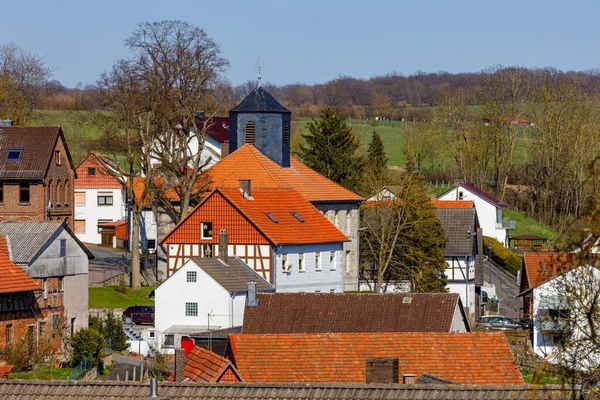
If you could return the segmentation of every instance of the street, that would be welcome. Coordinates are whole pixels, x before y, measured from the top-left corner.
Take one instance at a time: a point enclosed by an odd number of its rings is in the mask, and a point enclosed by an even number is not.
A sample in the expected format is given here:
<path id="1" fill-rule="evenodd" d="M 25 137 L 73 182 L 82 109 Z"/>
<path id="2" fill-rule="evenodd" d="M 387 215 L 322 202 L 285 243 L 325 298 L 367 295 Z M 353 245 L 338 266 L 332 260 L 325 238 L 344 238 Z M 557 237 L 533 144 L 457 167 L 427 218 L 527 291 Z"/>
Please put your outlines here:
<path id="1" fill-rule="evenodd" d="M 511 318 L 516 318 L 520 317 L 520 310 L 522 306 L 522 299 L 517 297 L 519 293 L 519 285 L 515 279 L 507 272 L 486 260 L 484 263 L 483 275 L 485 281 L 490 281 L 490 270 L 491 272 L 491 283 L 495 285 L 496 293 L 500 303 L 500 310 L 499 314 Z"/>
<path id="2" fill-rule="evenodd" d="M 94 254 L 95 258 L 89 262 L 89 284 L 92 285 L 101 283 L 114 276 L 122 274 L 125 270 L 124 257 L 125 253 L 123 249 L 118 249 L 107 247 L 90 245 L 86 246 L 91 253 Z"/>

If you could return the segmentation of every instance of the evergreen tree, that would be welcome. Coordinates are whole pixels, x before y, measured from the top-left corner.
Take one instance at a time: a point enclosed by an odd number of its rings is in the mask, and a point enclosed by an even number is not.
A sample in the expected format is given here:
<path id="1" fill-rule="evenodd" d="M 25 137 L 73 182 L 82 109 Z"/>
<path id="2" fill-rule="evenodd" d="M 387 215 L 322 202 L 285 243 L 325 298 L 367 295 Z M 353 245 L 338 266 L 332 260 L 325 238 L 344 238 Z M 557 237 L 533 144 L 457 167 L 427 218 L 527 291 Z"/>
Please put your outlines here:
<path id="1" fill-rule="evenodd" d="M 306 143 L 300 147 L 299 155 L 305 164 L 326 177 L 348 189 L 357 191 L 363 175 L 364 163 L 363 157 L 357 154 L 360 144 L 351 126 L 346 123 L 333 106 L 321 110 L 318 120 L 313 119 L 307 126 L 310 133 L 302 135 Z"/>
<path id="2" fill-rule="evenodd" d="M 368 153 L 367 160 L 367 171 L 377 176 L 382 176 L 387 169 L 388 158 L 386 156 L 385 152 L 384 145 L 379 134 L 373 130 L 371 143 L 369 145 L 367 153 Z"/>
<path id="3" fill-rule="evenodd" d="M 117 351 L 121 351 L 125 350 L 130 346 L 127 342 L 127 338 L 123 330 L 122 322 L 114 316 L 113 312 L 108 312 L 103 325 L 101 333 L 103 334 L 104 338 L 111 340 L 111 346 L 113 350 Z"/>

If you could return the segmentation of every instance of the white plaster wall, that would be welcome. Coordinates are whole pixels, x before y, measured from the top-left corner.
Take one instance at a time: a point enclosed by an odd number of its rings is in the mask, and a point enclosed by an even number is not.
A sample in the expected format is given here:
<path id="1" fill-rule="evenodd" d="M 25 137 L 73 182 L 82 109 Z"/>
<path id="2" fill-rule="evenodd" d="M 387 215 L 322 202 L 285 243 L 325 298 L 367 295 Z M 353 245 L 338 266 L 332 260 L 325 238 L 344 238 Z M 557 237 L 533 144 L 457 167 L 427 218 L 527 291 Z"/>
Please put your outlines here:
<path id="1" fill-rule="evenodd" d="M 339 293 L 343 292 L 344 288 L 343 254 L 343 247 L 342 243 L 335 243 L 331 244 L 318 244 L 287 246 L 283 246 L 275 252 L 275 282 L 276 292 L 317 292 L 328 293 L 332 291 Z M 283 271 L 282 260 L 282 254 L 287 254 L 287 261 L 291 266 L 290 271 Z M 299 258 L 299 254 L 303 254 L 304 273 L 300 271 L 298 266 Z M 335 265 L 330 265 L 330 252 L 335 250 Z M 320 252 L 320 270 L 316 270 L 316 253 Z"/>
<path id="2" fill-rule="evenodd" d="M 208 314 L 212 315 L 210 326 L 216 328 L 226 328 L 242 325 L 246 293 L 239 293 L 234 297 L 193 261 L 190 260 L 181 268 L 160 286 L 155 290 L 155 329 L 157 342 L 161 347 L 164 341 L 163 332 L 170 327 L 176 325 L 189 325 L 206 327 L 209 323 Z M 198 302 L 198 316 L 185 316 L 185 302 Z M 195 283 L 187 282 L 187 271 L 197 271 L 197 279 Z"/>
<path id="3" fill-rule="evenodd" d="M 504 229 L 497 229 L 497 224 L 501 224 L 503 220 L 502 208 L 498 208 L 476 195 L 466 189 L 461 187 L 457 188 L 456 187 L 438 198 L 441 200 L 459 200 L 459 191 L 463 191 L 463 196 L 462 200 L 469 200 L 474 202 L 479 222 L 484 236 L 493 237 L 506 246 L 506 241 L 507 231 Z"/>
<path id="4" fill-rule="evenodd" d="M 449 293 L 459 293 L 462 302 L 464 306 L 469 308 L 469 313 L 475 312 L 475 286 L 474 282 L 475 276 L 475 268 L 474 257 L 451 257 L 447 256 L 446 258 L 447 268 L 445 272 L 448 281 L 447 286 Z M 452 264 L 455 268 L 454 273 L 454 279 L 452 279 Z M 465 284 L 467 278 L 468 278 L 469 284 Z"/>
<path id="5" fill-rule="evenodd" d="M 457 303 L 457 305 L 454 312 L 453 320 L 451 328 L 451 332 L 457 332 L 464 333 L 468 332 L 466 323 L 460 310 L 460 307 Z"/>
<path id="6" fill-rule="evenodd" d="M 147 244 L 147 240 L 155 240 L 156 246 L 154 250 L 158 247 L 158 225 L 154 214 L 151 209 L 144 209 L 140 217 L 140 250 L 145 253 L 148 249 Z"/>
<path id="7" fill-rule="evenodd" d="M 101 235 L 98 231 L 98 220 L 104 220 L 117 221 L 126 218 L 125 209 L 125 200 L 124 189 L 77 189 L 76 187 L 75 192 L 86 192 L 86 205 L 75 205 L 75 220 L 85 220 L 86 224 L 85 233 L 76 233 L 76 235 L 82 242 L 86 243 L 101 244 Z M 113 192 L 113 206 L 98 206 L 97 197 L 99 192 Z"/>
<path id="8" fill-rule="evenodd" d="M 460 297 L 463 304 L 468 305 L 470 315 L 475 312 L 475 284 L 472 282 L 468 284 L 462 283 L 448 283 L 447 286 L 449 293 L 459 293 Z"/>

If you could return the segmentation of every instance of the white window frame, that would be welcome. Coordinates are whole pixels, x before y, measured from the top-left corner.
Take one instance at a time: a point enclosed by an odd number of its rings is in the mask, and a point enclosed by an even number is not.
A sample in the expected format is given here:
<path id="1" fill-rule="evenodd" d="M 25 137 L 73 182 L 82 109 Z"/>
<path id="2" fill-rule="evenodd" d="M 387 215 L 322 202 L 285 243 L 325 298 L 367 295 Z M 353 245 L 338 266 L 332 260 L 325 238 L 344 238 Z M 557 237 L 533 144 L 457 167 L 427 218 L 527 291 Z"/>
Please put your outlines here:
<path id="1" fill-rule="evenodd" d="M 186 302 L 185 305 L 185 316 L 188 317 L 197 317 L 198 315 L 198 303 L 196 302 Z"/>
<path id="2" fill-rule="evenodd" d="M 304 262 L 304 255 L 303 253 L 299 253 L 298 256 L 298 271 L 302 273 L 306 272 L 306 266 Z"/>
<path id="3" fill-rule="evenodd" d="M 315 255 L 315 271 L 322 271 L 321 254 L 320 252 L 316 252 Z"/>
<path id="4" fill-rule="evenodd" d="M 186 274 L 186 282 L 191 283 L 196 283 L 197 281 L 197 271 L 187 271 Z"/>
<path id="5" fill-rule="evenodd" d="M 330 270 L 334 271 L 337 270 L 337 252 L 335 251 L 331 251 L 330 254 Z"/>
<path id="6" fill-rule="evenodd" d="M 213 239 L 214 235 L 212 232 L 213 231 L 212 222 L 208 221 L 204 222 L 201 222 L 201 239 L 205 240 L 209 240 Z M 205 224 L 211 224 L 211 230 L 210 228 L 211 234 L 211 236 L 204 236 L 204 232 L 205 230 L 204 228 Z"/>

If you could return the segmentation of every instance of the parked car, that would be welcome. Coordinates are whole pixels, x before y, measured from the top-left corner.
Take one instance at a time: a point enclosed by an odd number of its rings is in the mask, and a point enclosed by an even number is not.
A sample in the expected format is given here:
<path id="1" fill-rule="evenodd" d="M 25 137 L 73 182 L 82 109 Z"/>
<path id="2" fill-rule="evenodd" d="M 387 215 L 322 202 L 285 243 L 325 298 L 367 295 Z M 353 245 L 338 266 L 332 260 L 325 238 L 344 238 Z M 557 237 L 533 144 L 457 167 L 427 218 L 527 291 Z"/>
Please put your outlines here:
<path id="1" fill-rule="evenodd" d="M 522 326 L 522 329 L 532 329 L 533 325 L 533 323 L 532 319 L 528 318 L 522 318 L 518 321 L 516 321 L 518 324 Z"/>
<path id="2" fill-rule="evenodd" d="M 123 316 L 131 320 L 134 324 L 149 325 L 154 325 L 154 306 L 130 306 L 123 312 Z"/>
<path id="3" fill-rule="evenodd" d="M 477 327 L 482 328 L 488 329 L 505 330 L 519 330 L 526 329 L 521 325 L 510 318 L 502 316 L 483 316 L 478 319 L 477 323 Z"/>

